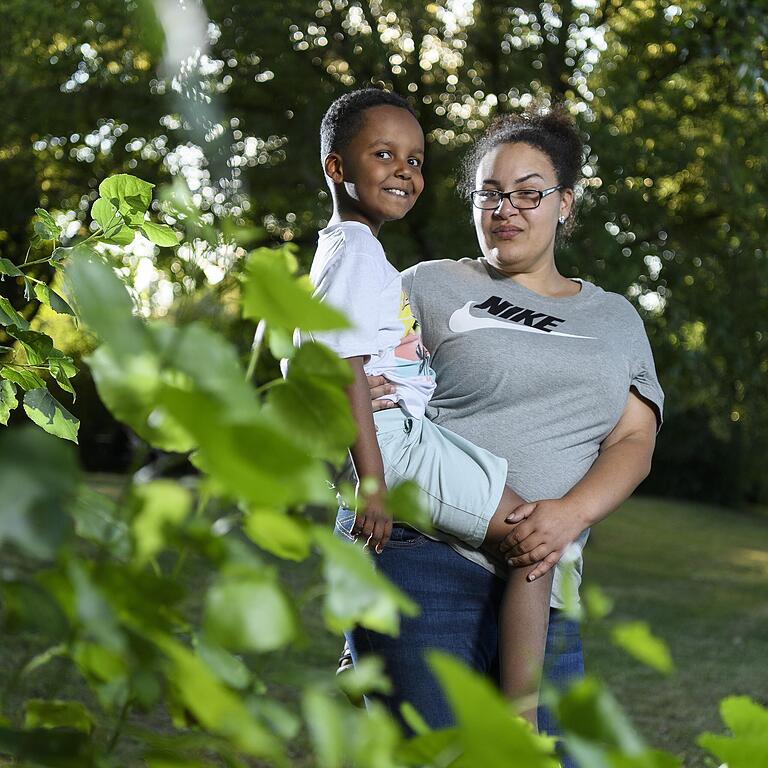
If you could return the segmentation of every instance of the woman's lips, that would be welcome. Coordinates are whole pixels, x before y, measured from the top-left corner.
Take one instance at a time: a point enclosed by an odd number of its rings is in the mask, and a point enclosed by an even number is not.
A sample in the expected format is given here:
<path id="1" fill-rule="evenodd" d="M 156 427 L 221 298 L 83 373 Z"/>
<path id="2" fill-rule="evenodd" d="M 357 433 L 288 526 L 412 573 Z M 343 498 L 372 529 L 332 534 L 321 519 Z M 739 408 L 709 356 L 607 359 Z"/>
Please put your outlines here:
<path id="1" fill-rule="evenodd" d="M 497 239 L 505 240 L 509 240 L 514 238 L 524 230 L 514 227 L 505 227 L 503 228 L 497 228 L 492 231 L 494 235 Z"/>

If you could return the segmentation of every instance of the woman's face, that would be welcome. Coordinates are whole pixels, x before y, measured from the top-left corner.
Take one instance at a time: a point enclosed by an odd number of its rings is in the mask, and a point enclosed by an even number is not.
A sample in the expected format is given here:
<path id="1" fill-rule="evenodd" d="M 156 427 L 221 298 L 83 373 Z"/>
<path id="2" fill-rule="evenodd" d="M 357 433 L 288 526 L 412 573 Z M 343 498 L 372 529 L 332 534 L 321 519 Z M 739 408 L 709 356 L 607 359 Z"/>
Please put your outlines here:
<path id="1" fill-rule="evenodd" d="M 559 217 L 569 215 L 573 197 L 572 189 L 557 190 L 543 198 L 537 209 L 517 210 L 506 198 L 496 210 L 482 210 L 473 206 L 474 222 L 481 251 L 490 264 L 499 270 L 508 274 L 531 273 L 554 263 L 554 242 Z M 545 153 L 525 143 L 507 143 L 495 147 L 484 156 L 477 169 L 475 189 L 490 189 L 505 192 L 524 189 L 545 190 L 559 184 L 553 164 Z"/>

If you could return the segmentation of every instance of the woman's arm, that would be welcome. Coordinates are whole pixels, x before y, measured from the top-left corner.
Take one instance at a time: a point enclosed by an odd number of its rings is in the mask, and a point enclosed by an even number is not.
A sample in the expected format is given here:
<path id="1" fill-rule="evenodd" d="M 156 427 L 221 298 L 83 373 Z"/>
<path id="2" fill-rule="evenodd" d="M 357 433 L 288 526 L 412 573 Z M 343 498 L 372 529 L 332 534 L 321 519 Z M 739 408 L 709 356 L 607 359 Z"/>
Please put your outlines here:
<path id="1" fill-rule="evenodd" d="M 499 548 L 507 555 L 509 564 L 516 567 L 540 563 L 527 577 L 532 580 L 546 573 L 558 562 L 567 546 L 585 529 L 603 519 L 627 499 L 649 472 L 654 448 L 657 425 L 655 412 L 651 406 L 631 390 L 627 403 L 618 423 L 601 445 L 599 456 L 584 477 L 561 499 L 548 499 L 521 505 L 508 519 L 511 523 L 521 520 Z"/>
<path id="2" fill-rule="evenodd" d="M 356 473 L 359 479 L 372 478 L 378 482 L 377 492 L 362 495 L 352 533 L 366 537 L 366 545 L 370 545 L 377 553 L 381 552 L 391 533 L 392 521 L 383 509 L 382 498 L 386 490 L 383 462 L 376 437 L 376 428 L 373 420 L 371 396 L 363 366 L 365 358 L 359 356 L 348 359 L 354 378 L 347 391 L 353 418 L 357 426 L 357 437 L 350 450 Z"/>

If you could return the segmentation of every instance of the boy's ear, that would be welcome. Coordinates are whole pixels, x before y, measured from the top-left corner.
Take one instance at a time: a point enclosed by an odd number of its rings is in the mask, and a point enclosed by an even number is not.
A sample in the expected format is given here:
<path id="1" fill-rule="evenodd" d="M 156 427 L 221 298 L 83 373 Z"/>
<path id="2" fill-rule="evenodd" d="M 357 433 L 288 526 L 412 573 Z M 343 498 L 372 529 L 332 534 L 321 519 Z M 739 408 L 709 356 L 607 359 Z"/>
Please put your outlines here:
<path id="1" fill-rule="evenodd" d="M 332 182 L 338 184 L 344 181 L 343 173 L 342 160 L 341 154 L 333 153 L 329 153 L 326 157 L 323 164 L 325 173 Z"/>

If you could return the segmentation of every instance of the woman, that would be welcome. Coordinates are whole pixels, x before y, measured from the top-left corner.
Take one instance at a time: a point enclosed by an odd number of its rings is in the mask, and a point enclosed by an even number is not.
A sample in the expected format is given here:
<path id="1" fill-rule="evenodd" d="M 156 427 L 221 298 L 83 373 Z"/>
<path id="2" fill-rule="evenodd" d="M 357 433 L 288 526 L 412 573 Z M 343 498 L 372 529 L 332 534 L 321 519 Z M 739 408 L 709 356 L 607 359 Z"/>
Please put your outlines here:
<path id="1" fill-rule="evenodd" d="M 470 201 L 481 258 L 425 262 L 405 271 L 403 283 L 437 375 L 437 389 L 426 414 L 434 421 L 509 461 L 508 485 L 529 502 L 518 509 L 513 548 L 507 554 L 512 566 L 539 564 L 540 575 L 555 566 L 546 675 L 559 685 L 583 673 L 578 628 L 560 614 L 568 593 L 577 595 L 581 571 L 581 552 L 591 527 L 621 504 L 648 473 L 664 400 L 641 319 L 629 302 L 588 282 L 570 279 L 558 273 L 555 261 L 556 236 L 573 221 L 574 193 L 581 167 L 582 145 L 571 118 L 561 109 L 502 117 L 477 141 L 465 162 L 461 187 Z M 423 608 L 420 617 L 404 620 L 400 638 L 390 638 L 357 628 L 348 639 L 353 654 L 378 653 L 395 687 L 387 702 L 396 713 L 402 700 L 410 701 L 433 728 L 451 724 L 451 714 L 422 656 L 427 648 L 446 649 L 480 672 L 497 675 L 497 620 L 502 586 L 493 564 L 482 554 L 438 532 L 439 542 L 403 526 L 395 526 L 389 545 L 377 559 L 378 567 Z M 336 530 L 352 537 L 354 514 L 341 510 Z M 387 386 L 375 381 L 374 397 L 384 393 Z M 552 733 L 554 725 L 543 718 L 539 727 Z"/>

